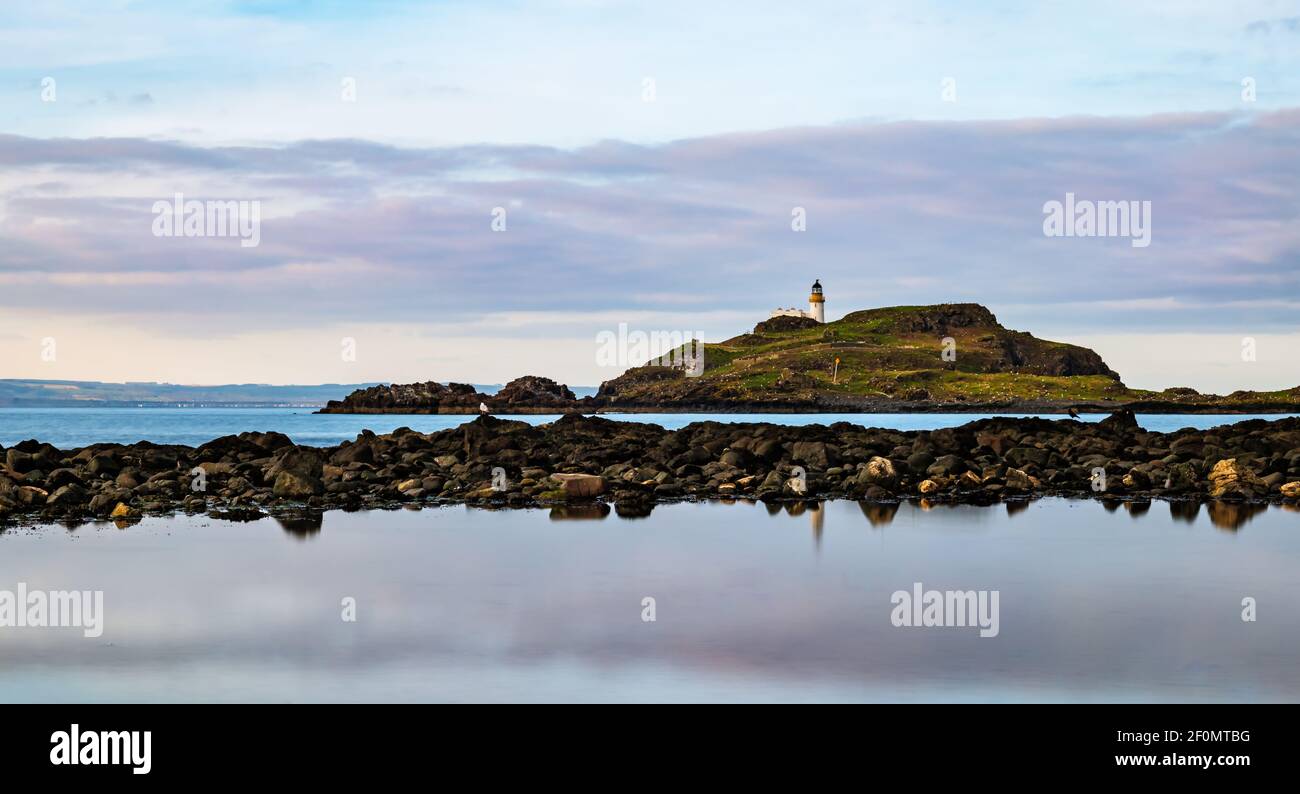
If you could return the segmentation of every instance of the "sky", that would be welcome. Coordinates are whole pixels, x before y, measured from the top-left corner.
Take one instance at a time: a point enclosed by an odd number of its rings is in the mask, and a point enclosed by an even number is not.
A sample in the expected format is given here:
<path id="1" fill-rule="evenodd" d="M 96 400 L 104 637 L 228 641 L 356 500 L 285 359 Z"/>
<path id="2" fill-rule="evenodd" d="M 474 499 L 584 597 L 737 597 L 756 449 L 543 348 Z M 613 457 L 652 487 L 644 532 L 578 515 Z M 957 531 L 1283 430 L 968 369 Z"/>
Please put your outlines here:
<path id="1" fill-rule="evenodd" d="M 825 285 L 827 319 L 872 306 L 967 301 L 985 303 L 1006 326 L 1096 348 L 1131 387 L 1186 385 L 1214 392 L 1300 385 L 1300 2 L 891 3 L 465 2 L 105 2 L 27 4 L 0 10 L 0 377 L 165 381 L 202 384 L 452 380 L 492 384 L 528 373 L 586 386 L 619 374 L 599 352 L 598 334 L 626 328 L 726 338 L 748 329 L 777 306 L 802 306 L 813 278 Z M 1150 235 L 1046 236 L 1044 205 L 1068 197 L 1091 202 L 1138 202 Z M 246 221 L 256 211 L 258 237 L 159 235 L 158 215 L 179 194 L 187 201 L 237 202 Z"/>

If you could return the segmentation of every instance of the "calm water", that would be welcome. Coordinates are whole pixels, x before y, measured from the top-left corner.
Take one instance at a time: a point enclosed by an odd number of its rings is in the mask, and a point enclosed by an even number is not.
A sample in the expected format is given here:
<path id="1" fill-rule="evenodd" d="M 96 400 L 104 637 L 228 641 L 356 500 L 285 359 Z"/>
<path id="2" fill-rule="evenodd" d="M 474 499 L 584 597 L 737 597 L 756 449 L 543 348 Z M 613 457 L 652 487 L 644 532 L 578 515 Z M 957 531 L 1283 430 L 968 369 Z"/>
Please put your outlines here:
<path id="1" fill-rule="evenodd" d="M 307 409 L 282 408 L 244 409 L 19 408 L 1 408 L 0 413 L 0 444 L 8 446 L 32 437 L 65 449 L 101 442 L 130 443 L 146 439 L 155 443 L 197 445 L 221 436 L 253 430 L 282 432 L 300 444 L 327 446 L 354 439 L 364 428 L 383 434 L 404 425 L 423 433 L 458 426 L 474 417 L 459 415 L 314 415 Z M 868 426 L 905 430 L 927 430 L 964 424 L 990 415 L 968 414 L 602 414 L 608 418 L 655 423 L 673 430 L 695 421 L 756 422 L 761 421 L 797 425 L 846 421 Z M 1256 417 L 1249 415 L 1139 415 L 1139 422 L 1147 429 L 1166 432 L 1186 427 L 1206 428 Z M 531 415 L 510 417 L 536 424 L 554 421 L 559 415 Z M 1085 421 L 1100 421 L 1105 415 L 1085 415 Z M 1263 418 L 1276 419 L 1283 415 L 1268 415 Z"/>
<path id="2" fill-rule="evenodd" d="M 11 529 L 0 536 L 0 589 L 96 589 L 104 591 L 105 631 L 91 640 L 76 629 L 0 628 L 0 701 L 699 700 L 821 701 L 1300 700 L 1300 514 L 1283 510 L 1193 509 L 1165 504 L 1123 507 L 1052 499 L 1019 507 L 895 508 L 840 502 L 772 514 L 764 505 L 708 503 L 660 506 L 648 518 L 572 520 L 541 510 L 495 512 L 463 509 L 326 514 L 321 524 L 263 520 L 239 525 L 200 518 L 154 518 L 121 530 L 109 524 Z M 933 589 L 999 590 L 999 634 L 985 639 L 971 628 L 897 628 L 890 624 L 891 594 L 916 582 Z M 1241 600 L 1256 598 L 1259 620 L 1243 623 Z M 356 622 L 341 620 L 343 598 L 356 598 Z M 642 622 L 642 599 L 656 599 L 656 621 Z"/>

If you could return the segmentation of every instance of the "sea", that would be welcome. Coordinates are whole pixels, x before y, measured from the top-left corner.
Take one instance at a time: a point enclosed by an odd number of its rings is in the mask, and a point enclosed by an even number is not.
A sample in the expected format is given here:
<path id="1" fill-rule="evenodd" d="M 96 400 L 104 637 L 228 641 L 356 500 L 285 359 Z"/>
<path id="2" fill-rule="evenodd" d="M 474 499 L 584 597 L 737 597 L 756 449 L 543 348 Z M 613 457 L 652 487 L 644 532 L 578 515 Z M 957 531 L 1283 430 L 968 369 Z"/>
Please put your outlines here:
<path id="1" fill-rule="evenodd" d="M 100 594 L 95 625 L 0 625 L 0 702 L 753 702 L 1233 702 L 1300 701 L 1300 513 L 1285 507 L 1044 498 L 989 507 L 813 501 L 774 505 L 743 501 L 664 504 L 635 519 L 604 507 L 492 510 L 461 506 L 323 513 L 232 521 L 201 515 L 150 516 L 137 523 L 19 521 L 0 526 L 0 604 L 22 592 Z M 335 444 L 368 428 L 380 433 L 404 425 L 423 431 L 455 426 L 469 416 L 316 416 L 303 409 L 0 410 L 0 444 L 34 437 L 67 448 L 102 440 L 193 444 L 243 430 L 278 430 L 302 444 Z M 936 428 L 973 420 L 972 415 L 637 415 L 626 418 L 674 427 L 698 420 L 857 423 L 902 429 Z M 1248 417 L 1139 416 L 1147 428 L 1206 427 Z M 923 614 L 932 592 L 946 608 Z"/>

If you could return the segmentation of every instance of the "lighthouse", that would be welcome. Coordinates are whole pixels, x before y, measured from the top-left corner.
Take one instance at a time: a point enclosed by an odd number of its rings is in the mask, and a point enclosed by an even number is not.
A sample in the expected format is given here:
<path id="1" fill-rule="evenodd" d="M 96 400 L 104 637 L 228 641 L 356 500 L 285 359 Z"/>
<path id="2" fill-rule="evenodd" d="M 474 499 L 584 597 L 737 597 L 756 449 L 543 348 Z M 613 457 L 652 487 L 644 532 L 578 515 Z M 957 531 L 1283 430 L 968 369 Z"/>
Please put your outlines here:
<path id="1" fill-rule="evenodd" d="M 824 323 L 824 302 L 823 289 L 818 278 L 812 286 L 809 301 L 809 308 L 807 316 L 811 317 L 820 323 Z"/>
<path id="2" fill-rule="evenodd" d="M 819 323 L 824 323 L 824 300 L 823 289 L 818 279 L 812 286 L 809 301 L 809 309 L 805 311 L 795 308 L 780 308 L 773 310 L 768 319 L 779 317 L 798 317 L 812 319 Z"/>

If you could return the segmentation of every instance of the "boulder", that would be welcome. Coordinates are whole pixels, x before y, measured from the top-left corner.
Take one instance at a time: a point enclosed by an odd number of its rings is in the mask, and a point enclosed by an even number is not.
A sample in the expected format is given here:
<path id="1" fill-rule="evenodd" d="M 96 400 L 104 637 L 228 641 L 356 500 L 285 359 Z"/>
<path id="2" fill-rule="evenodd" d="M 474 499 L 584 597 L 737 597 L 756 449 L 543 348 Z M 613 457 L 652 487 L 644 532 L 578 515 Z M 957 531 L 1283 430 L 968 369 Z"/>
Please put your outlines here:
<path id="1" fill-rule="evenodd" d="M 85 504 L 88 498 L 88 493 L 84 487 L 76 483 L 72 483 L 58 488 L 50 494 L 46 502 L 47 507 L 67 507 Z"/>
<path id="2" fill-rule="evenodd" d="M 604 478 L 598 475 L 579 473 L 558 473 L 550 475 L 551 479 L 559 484 L 567 497 L 572 498 L 588 498 L 596 496 L 606 491 L 606 484 Z"/>
<path id="3" fill-rule="evenodd" d="M 350 463 L 373 463 L 375 459 L 374 449 L 367 439 L 363 438 L 353 443 L 343 444 L 331 457 L 331 462 L 337 465 L 343 466 Z"/>
<path id="4" fill-rule="evenodd" d="M 1005 488 L 1010 491 L 1025 492 L 1033 490 L 1034 486 L 1033 480 L 1027 473 L 1020 469 L 1014 468 L 1008 468 L 1003 478 Z"/>
<path id="5" fill-rule="evenodd" d="M 897 482 L 897 475 L 894 465 L 889 459 L 878 456 L 873 456 L 868 461 L 866 465 L 860 468 L 857 478 L 857 483 L 861 486 L 876 486 L 886 489 L 892 488 Z"/>
<path id="6" fill-rule="evenodd" d="M 1210 487 L 1210 496 L 1215 499 L 1235 497 L 1240 498 L 1250 498 L 1265 491 L 1266 487 L 1253 471 L 1235 458 L 1217 461 L 1208 476 Z"/>
<path id="7" fill-rule="evenodd" d="M 935 458 L 931 453 L 923 451 L 918 451 L 908 456 L 907 461 L 908 467 L 914 474 L 921 475 L 925 474 L 928 468 L 935 462 Z"/>
<path id="8" fill-rule="evenodd" d="M 1184 462 L 1170 466 L 1163 486 L 1166 491 L 1183 492 L 1195 489 L 1197 482 L 1197 474 L 1195 469 L 1191 464 Z"/>
<path id="9" fill-rule="evenodd" d="M 322 481 L 318 478 L 311 478 L 292 471 L 282 471 L 275 476 L 272 491 L 273 495 L 281 498 L 302 499 L 323 493 L 324 489 Z"/>
<path id="10" fill-rule="evenodd" d="M 279 451 L 265 472 L 265 478 L 273 482 L 272 493 L 278 497 L 300 499 L 323 493 L 324 489 L 322 481 L 324 461 L 320 451 L 306 447 L 285 447 Z"/>
<path id="11" fill-rule="evenodd" d="M 839 462 L 835 449 L 823 442 L 817 441 L 801 441 L 793 443 L 792 456 L 795 461 L 819 470 L 824 470 Z"/>

